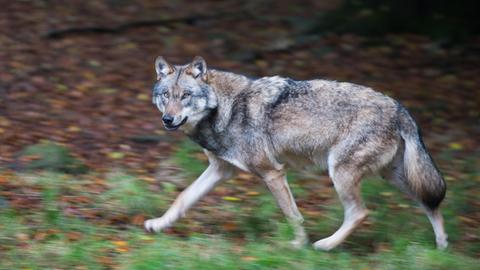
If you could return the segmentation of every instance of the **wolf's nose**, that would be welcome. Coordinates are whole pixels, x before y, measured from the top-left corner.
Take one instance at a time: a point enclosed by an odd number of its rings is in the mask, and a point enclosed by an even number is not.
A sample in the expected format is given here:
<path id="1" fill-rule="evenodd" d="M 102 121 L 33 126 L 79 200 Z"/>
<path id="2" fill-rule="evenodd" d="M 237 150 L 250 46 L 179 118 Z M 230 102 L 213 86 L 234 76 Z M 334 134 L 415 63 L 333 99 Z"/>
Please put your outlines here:
<path id="1" fill-rule="evenodd" d="M 162 118 L 163 122 L 167 125 L 171 125 L 173 123 L 174 117 L 173 117 L 170 115 L 164 115 Z"/>

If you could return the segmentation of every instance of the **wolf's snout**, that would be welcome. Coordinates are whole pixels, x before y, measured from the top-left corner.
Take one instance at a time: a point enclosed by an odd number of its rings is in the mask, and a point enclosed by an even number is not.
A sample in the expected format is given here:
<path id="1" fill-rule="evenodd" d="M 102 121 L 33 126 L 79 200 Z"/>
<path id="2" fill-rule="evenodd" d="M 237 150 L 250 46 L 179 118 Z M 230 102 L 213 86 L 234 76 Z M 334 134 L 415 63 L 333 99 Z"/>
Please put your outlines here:
<path id="1" fill-rule="evenodd" d="M 173 122 L 174 121 L 174 117 L 170 115 L 167 114 L 162 117 L 162 121 L 167 125 L 171 125 Z"/>

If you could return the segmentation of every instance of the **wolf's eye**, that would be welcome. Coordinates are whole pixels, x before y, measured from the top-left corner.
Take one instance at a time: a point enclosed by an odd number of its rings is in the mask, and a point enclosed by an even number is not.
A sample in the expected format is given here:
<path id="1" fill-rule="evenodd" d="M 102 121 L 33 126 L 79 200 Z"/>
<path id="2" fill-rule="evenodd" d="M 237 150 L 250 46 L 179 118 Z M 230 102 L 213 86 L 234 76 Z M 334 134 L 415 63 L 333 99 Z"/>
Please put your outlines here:
<path id="1" fill-rule="evenodd" d="M 189 92 L 184 92 L 182 96 L 182 99 L 185 99 L 191 96 L 191 93 Z"/>
<path id="2" fill-rule="evenodd" d="M 164 92 L 163 95 L 163 97 L 168 98 L 169 98 L 169 93 L 168 92 Z"/>

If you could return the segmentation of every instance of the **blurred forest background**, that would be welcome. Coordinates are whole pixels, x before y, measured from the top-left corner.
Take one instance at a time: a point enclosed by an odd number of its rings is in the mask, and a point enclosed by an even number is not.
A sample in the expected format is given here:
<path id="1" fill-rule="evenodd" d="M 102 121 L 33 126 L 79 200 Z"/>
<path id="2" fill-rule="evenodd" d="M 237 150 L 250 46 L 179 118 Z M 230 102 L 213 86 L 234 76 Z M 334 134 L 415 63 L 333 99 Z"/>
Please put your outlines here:
<path id="1" fill-rule="evenodd" d="M 23 0 L 1 2 L 0 13 L 0 269 L 381 269 L 476 269 L 480 261 L 480 37 L 479 1 L 416 0 L 248 1 L 181 1 L 121 0 L 91 1 Z M 279 75 L 300 79 L 320 78 L 364 84 L 396 98 L 410 110 L 422 129 L 426 143 L 448 184 L 447 197 L 443 204 L 451 247 L 445 252 L 434 250 L 434 237 L 429 223 L 419 209 L 381 179 L 368 179 L 361 187 L 367 207 L 373 211 L 365 224 L 340 247 L 329 253 L 313 251 L 310 247 L 296 251 L 287 246 L 292 233 L 263 184 L 249 175 L 241 174 L 216 188 L 174 227 L 159 235 L 143 233 L 143 220 L 162 214 L 173 200 L 206 166 L 202 151 L 179 132 L 167 132 L 162 128 L 160 112 L 151 104 L 150 92 L 155 78 L 153 62 L 157 54 L 176 64 L 189 62 L 195 55 L 203 55 L 209 66 L 257 77 Z M 328 177 L 291 171 L 290 180 L 312 242 L 333 233 L 342 221 L 342 210 Z"/>

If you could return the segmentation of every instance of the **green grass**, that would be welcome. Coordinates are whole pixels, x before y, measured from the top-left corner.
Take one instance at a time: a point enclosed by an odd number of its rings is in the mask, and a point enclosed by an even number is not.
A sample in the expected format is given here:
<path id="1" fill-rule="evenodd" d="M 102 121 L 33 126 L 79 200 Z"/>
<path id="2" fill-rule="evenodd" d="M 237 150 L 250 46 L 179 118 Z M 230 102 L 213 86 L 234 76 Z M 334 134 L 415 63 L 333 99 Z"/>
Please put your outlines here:
<path id="1" fill-rule="evenodd" d="M 112 214 L 120 214 L 122 213 L 130 215 L 138 214 L 142 213 L 150 215 L 154 215 L 158 210 L 166 207 L 166 203 L 163 197 L 149 190 L 147 183 L 132 176 L 121 174 L 117 174 L 108 179 L 109 190 L 97 196 L 98 203 L 109 210 Z"/>
<path id="2" fill-rule="evenodd" d="M 178 149 L 175 153 L 173 157 L 174 162 L 178 164 L 181 167 L 186 169 L 185 171 L 187 175 L 191 177 L 200 175 L 206 167 L 207 167 L 205 163 L 195 158 L 195 154 L 202 154 L 202 148 L 198 145 L 190 140 L 184 140 L 179 144 Z"/>
<path id="3" fill-rule="evenodd" d="M 425 215 L 399 192 L 381 179 L 366 179 L 362 186 L 363 199 L 371 212 L 367 221 L 341 246 L 330 252 L 315 251 L 309 246 L 299 250 L 292 249 L 288 243 L 292 237 L 292 232 L 265 186 L 254 179 L 237 179 L 228 181 L 214 191 L 168 232 L 155 235 L 146 234 L 140 224 L 135 225 L 133 217 L 141 215 L 148 217 L 161 215 L 181 190 L 171 184 L 158 186 L 135 176 L 119 173 L 102 177 L 92 174 L 78 176 L 56 173 L 23 174 L 11 176 L 16 188 L 7 190 L 22 195 L 36 193 L 31 207 L 20 207 L 9 197 L 0 197 L 0 269 L 265 269 L 478 269 L 480 244 L 475 238 L 468 240 L 468 236 L 478 234 L 478 228 L 472 215 L 476 210 L 472 201 L 476 200 L 480 184 L 474 161 L 461 161 L 455 169 L 461 172 L 461 178 L 450 181 L 446 200 L 443 205 L 450 246 L 446 251 L 435 250 L 433 232 Z M 312 242 L 333 233 L 342 222 L 342 209 L 333 191 L 330 197 L 314 208 L 322 214 L 314 215 L 304 209 L 305 225 Z M 176 162 L 183 168 L 192 169 L 191 178 L 199 174 L 204 163 L 195 159 L 200 149 L 186 145 L 175 156 Z M 294 194 L 298 198 L 308 198 L 317 192 L 318 181 L 305 179 L 299 174 L 289 173 Z M 82 198 L 81 202 L 68 200 L 73 198 Z M 7 191 L 6 187 L 0 187 L 0 191 Z M 102 184 L 97 188 L 98 177 Z"/>
<path id="4" fill-rule="evenodd" d="M 429 247 L 418 244 L 413 244 L 393 250 L 382 251 L 364 256 L 356 256 L 347 250 L 339 250 L 328 253 L 315 251 L 309 248 L 293 250 L 281 242 L 288 239 L 274 239 L 270 241 L 250 242 L 239 246 L 223 238 L 201 236 L 182 241 L 172 237 L 159 236 L 154 243 L 145 246 L 122 258 L 123 269 L 270 269 L 476 269 L 477 260 L 462 255 L 434 250 Z"/>

